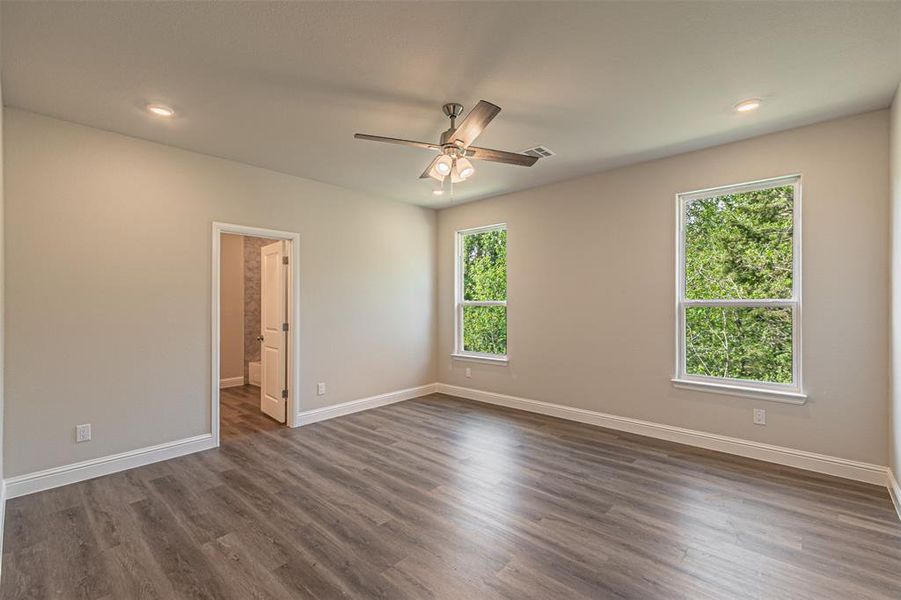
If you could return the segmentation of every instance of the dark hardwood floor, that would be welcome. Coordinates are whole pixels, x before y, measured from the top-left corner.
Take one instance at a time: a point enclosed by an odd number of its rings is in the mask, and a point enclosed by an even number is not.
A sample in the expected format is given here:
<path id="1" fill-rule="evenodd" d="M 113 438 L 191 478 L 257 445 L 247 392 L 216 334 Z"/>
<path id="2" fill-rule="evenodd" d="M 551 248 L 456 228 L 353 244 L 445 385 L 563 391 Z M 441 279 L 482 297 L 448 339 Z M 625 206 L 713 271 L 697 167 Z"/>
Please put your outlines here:
<path id="1" fill-rule="evenodd" d="M 234 388 L 223 392 L 221 448 L 12 500 L 8 502 L 0 598 L 122 598 L 381 598 L 508 599 L 631 598 L 901 598 L 901 528 L 885 489 L 583 425 L 436 395 L 290 430 L 259 414 L 255 388 Z"/>

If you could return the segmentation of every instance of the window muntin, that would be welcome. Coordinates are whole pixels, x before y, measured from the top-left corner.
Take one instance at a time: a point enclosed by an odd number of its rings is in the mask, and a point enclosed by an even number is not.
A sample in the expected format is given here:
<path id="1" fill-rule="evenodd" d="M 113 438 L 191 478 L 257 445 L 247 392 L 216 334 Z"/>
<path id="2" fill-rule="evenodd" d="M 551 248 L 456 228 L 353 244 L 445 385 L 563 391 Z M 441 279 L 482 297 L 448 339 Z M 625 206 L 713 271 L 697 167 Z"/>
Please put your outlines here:
<path id="1" fill-rule="evenodd" d="M 675 379 L 801 393 L 800 347 L 800 177 L 793 176 L 759 182 L 678 195 L 677 356 Z"/>
<path id="2" fill-rule="evenodd" d="M 457 232 L 456 331 L 455 354 L 500 359 L 505 359 L 507 352 L 507 284 L 506 267 L 507 235 L 506 225 L 502 224 Z"/>

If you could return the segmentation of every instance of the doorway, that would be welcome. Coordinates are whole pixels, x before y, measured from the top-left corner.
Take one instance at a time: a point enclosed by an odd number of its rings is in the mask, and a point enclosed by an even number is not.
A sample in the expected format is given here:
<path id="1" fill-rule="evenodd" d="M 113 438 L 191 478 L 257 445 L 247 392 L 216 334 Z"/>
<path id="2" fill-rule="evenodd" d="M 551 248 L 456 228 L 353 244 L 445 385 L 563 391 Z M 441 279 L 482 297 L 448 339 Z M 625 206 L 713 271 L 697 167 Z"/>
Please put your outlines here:
<path id="1" fill-rule="evenodd" d="M 221 223 L 213 223 L 212 277 L 211 430 L 218 446 L 222 425 L 234 432 L 234 425 L 279 426 L 296 427 L 296 391 L 299 378 L 299 308 L 296 301 L 299 296 L 299 234 Z"/>

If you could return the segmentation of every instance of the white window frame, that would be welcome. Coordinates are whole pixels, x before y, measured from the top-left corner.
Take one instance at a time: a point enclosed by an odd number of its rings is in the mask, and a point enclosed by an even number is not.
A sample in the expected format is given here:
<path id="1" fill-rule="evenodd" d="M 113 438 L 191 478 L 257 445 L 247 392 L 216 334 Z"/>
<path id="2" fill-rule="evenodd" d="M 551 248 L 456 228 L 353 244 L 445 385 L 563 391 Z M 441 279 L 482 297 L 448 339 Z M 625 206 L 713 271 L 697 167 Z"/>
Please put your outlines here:
<path id="1" fill-rule="evenodd" d="M 502 230 L 508 231 L 506 222 L 490 225 L 456 231 L 455 242 L 455 336 L 453 358 L 457 359 L 506 365 L 508 361 L 508 355 L 501 355 L 468 351 L 464 350 L 463 337 L 463 308 L 471 306 L 502 306 L 507 307 L 507 300 L 497 301 L 470 301 L 464 300 L 463 279 L 464 269 L 463 260 L 464 236 Z"/>
<path id="2" fill-rule="evenodd" d="M 802 362 L 801 239 L 801 174 L 773 178 L 676 194 L 676 353 L 675 376 L 672 381 L 676 387 L 795 404 L 804 404 L 807 397 L 804 391 L 802 379 Z M 684 229 L 686 209 L 691 202 L 723 195 L 767 189 L 788 185 L 793 186 L 793 286 L 791 299 L 730 300 L 691 300 L 685 298 L 685 256 Z M 709 307 L 782 307 L 791 308 L 793 317 L 792 356 L 792 384 L 785 384 L 721 377 L 701 376 L 687 373 L 685 346 L 685 309 L 696 306 Z"/>

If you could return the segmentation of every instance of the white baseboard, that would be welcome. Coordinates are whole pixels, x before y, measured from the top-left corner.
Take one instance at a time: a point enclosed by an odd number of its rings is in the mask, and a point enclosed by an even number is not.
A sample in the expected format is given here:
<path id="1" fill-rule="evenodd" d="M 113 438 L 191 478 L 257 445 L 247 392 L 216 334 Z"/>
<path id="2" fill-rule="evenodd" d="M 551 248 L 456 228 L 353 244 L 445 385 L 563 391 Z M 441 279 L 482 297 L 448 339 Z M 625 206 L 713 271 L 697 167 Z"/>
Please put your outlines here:
<path id="1" fill-rule="evenodd" d="M 220 389 L 226 388 L 243 386 L 245 383 L 244 376 L 237 376 L 239 377 L 224 378 L 220 380 Z"/>
<path id="2" fill-rule="evenodd" d="M 901 518 L 901 486 L 897 480 L 892 470 L 888 468 L 888 473 L 887 475 L 888 479 L 887 486 L 897 514 L 900 520 Z"/>
<path id="3" fill-rule="evenodd" d="M 0 482 L 5 489 L 6 498 L 13 498 L 78 482 L 160 461 L 166 460 L 216 447 L 211 434 L 207 433 L 193 437 L 98 458 L 8 478 Z M 299 424 L 304 425 L 430 394 L 435 392 L 435 383 L 397 391 L 304 412 L 297 414 Z M 243 386 L 243 377 L 223 380 L 223 382 L 240 379 Z"/>
<path id="4" fill-rule="evenodd" d="M 386 393 L 366 398 L 350 401 L 335 405 L 301 412 L 297 414 L 296 423 L 301 426 L 386 405 L 427 395 L 436 392 L 436 384 L 428 384 L 422 386 Z"/>
<path id="5" fill-rule="evenodd" d="M 216 447 L 210 433 L 116 454 L 4 479 L 6 498 L 13 498 L 145 465 Z"/>
<path id="6" fill-rule="evenodd" d="M 437 383 L 437 392 L 483 402 L 589 424 L 745 457 L 883 486 L 888 485 L 888 467 L 854 461 L 831 456 L 662 424 L 496 393 Z"/>
<path id="7" fill-rule="evenodd" d="M 427 395 L 436 392 L 487 403 L 599 426 L 607 428 L 760 460 L 888 487 L 901 520 L 901 486 L 887 467 L 710 433 L 523 398 L 440 383 L 434 383 L 297 413 L 298 425 L 305 425 Z M 209 449 L 215 447 L 210 433 L 193 437 L 9 478 L 0 482 L 0 529 L 5 506 L 5 500 Z"/>

